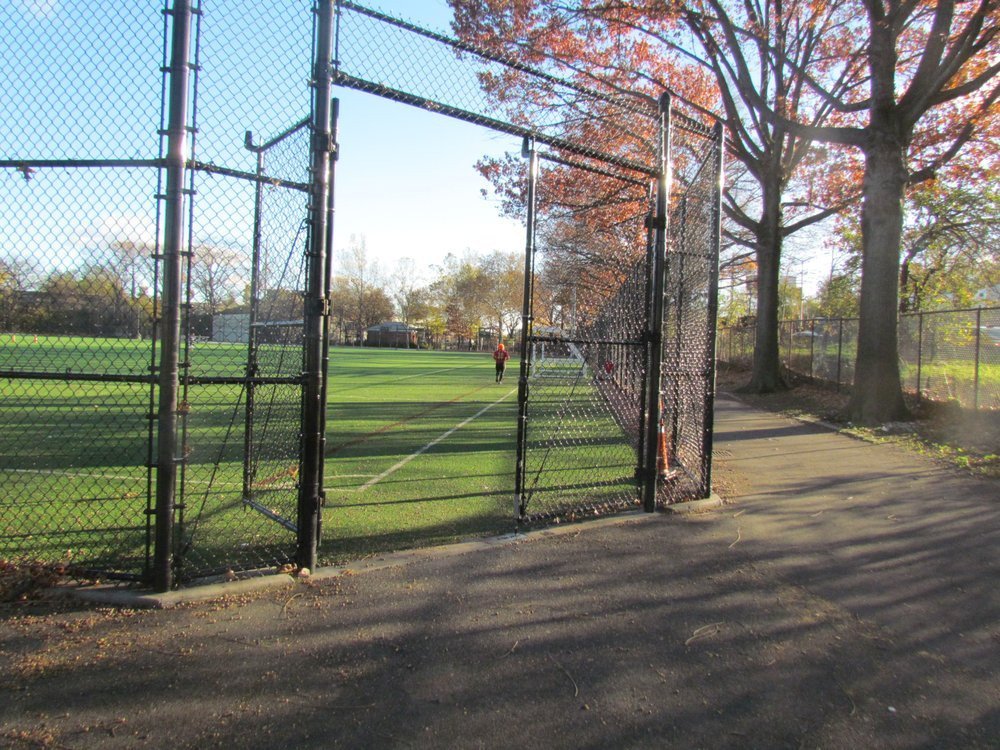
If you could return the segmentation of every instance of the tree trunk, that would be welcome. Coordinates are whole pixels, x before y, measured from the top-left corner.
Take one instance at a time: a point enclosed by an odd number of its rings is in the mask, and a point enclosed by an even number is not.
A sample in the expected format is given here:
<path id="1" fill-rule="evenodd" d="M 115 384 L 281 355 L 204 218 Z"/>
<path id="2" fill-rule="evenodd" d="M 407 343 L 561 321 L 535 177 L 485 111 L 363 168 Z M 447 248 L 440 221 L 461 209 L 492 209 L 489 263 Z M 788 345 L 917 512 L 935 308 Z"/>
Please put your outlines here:
<path id="1" fill-rule="evenodd" d="M 780 227 L 782 221 L 780 204 L 781 190 L 776 181 L 764 180 L 762 184 L 763 192 L 763 204 L 761 220 L 758 225 L 756 254 L 757 268 L 757 303 L 754 352 L 751 380 L 739 390 L 745 393 L 772 393 L 788 389 L 782 373 L 778 340 L 779 288 L 781 241 Z"/>
<path id="2" fill-rule="evenodd" d="M 847 417 L 857 424 L 871 425 L 908 418 L 909 414 L 903 400 L 898 359 L 897 318 L 900 261 L 899 252 L 902 228 L 905 179 L 905 140 L 892 132 L 891 123 L 878 127 L 873 123 L 872 140 L 867 148 L 862 211 L 862 279 L 860 299 L 860 318 L 853 394 L 847 407 Z"/>

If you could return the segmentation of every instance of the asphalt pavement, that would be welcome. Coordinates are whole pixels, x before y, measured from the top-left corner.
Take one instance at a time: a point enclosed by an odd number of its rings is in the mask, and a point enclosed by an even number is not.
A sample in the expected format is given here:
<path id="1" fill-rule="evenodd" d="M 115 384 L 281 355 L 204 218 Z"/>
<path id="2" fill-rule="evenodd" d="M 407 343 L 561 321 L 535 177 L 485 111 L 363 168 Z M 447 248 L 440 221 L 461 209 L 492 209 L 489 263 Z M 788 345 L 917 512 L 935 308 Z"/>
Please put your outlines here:
<path id="1" fill-rule="evenodd" d="M 269 591 L 223 590 L 224 598 L 158 610 L 78 607 L 54 614 L 10 614 L 0 637 L 0 744 L 9 747 L 124 748 L 140 747 L 315 748 L 995 748 L 1000 746 L 1000 561 L 1000 494 L 997 483 L 974 478 L 896 447 L 863 442 L 825 428 L 754 410 L 722 394 L 716 402 L 716 470 L 735 491 L 725 506 L 703 513 L 634 515 L 558 527 L 554 532 L 373 559 L 302 582 L 275 578 Z"/>

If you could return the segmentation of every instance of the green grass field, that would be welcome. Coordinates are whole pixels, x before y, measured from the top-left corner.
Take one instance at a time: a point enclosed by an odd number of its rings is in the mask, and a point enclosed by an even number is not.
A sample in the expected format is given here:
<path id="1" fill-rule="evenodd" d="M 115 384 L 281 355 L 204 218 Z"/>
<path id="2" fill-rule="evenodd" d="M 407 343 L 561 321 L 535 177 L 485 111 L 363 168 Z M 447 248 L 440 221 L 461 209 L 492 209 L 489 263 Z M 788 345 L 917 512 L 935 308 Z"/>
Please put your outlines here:
<path id="1" fill-rule="evenodd" d="M 323 554 L 343 558 L 370 551 L 452 540 L 466 535 L 512 529 L 516 420 L 516 376 L 496 385 L 489 354 L 350 349 L 332 352 L 325 473 L 328 503 L 324 514 Z"/>
<path id="2" fill-rule="evenodd" d="M 515 511 L 514 486 L 517 363 L 512 361 L 504 384 L 495 384 L 490 354 L 334 348 L 331 353 L 321 560 L 331 562 L 391 550 L 513 530 Z M 85 560 L 126 571 L 142 571 L 146 552 L 148 481 L 149 384 L 3 378 L 0 382 L 0 511 L 0 556 Z M 186 393 L 184 493 L 179 546 L 189 571 L 262 566 L 292 554 L 295 537 L 286 525 L 295 521 L 299 399 L 296 385 L 261 386 L 254 391 L 252 506 L 243 502 L 246 392 L 241 384 L 190 385 Z M 538 384 L 529 436 L 528 480 L 534 512 L 620 497 L 631 493 L 635 457 L 587 377 Z M 0 342 L 0 369 L 56 373 L 104 372 L 119 375 L 145 375 L 151 360 L 148 342 L 70 338 L 22 338 Z M 194 376 L 241 376 L 246 346 L 199 343 L 190 354 Z M 299 355 L 275 348 L 267 355 L 271 372 L 296 372 Z"/>

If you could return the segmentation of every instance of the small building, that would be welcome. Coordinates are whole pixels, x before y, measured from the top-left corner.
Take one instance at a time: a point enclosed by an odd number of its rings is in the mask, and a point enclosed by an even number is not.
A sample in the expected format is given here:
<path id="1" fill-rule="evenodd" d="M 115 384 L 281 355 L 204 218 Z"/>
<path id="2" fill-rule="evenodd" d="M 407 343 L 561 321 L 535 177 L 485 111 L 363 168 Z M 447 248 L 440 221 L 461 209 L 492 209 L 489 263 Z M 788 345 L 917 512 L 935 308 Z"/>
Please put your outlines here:
<path id="1" fill-rule="evenodd" d="M 211 340 L 216 342 L 247 343 L 249 334 L 249 321 L 250 317 L 248 313 L 220 313 L 213 316 L 211 322 Z"/>
<path id="2" fill-rule="evenodd" d="M 417 348 L 417 329 L 402 322 L 391 321 L 373 325 L 366 329 L 364 346 L 387 348 Z"/>

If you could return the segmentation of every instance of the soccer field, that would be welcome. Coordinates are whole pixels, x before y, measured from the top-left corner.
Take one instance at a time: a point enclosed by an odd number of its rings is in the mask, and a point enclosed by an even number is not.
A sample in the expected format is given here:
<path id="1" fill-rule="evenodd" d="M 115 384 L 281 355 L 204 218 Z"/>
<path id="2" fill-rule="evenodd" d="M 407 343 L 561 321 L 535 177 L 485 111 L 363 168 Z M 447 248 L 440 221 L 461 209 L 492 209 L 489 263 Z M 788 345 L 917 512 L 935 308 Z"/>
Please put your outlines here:
<path id="1" fill-rule="evenodd" d="M 518 364 L 511 362 L 505 383 L 496 384 L 490 354 L 333 347 L 330 353 L 321 560 L 330 563 L 391 550 L 513 530 Z M 85 560 L 123 570 L 141 570 L 145 562 L 151 475 L 148 471 L 151 400 L 148 383 L 60 379 L 57 374 L 93 371 L 122 375 L 149 372 L 149 343 L 104 339 L 26 337 L 0 344 L 0 370 L 48 372 L 49 379 L 0 378 L 0 512 L 0 556 Z M 183 502 L 178 514 L 179 546 L 189 570 L 260 566 L 290 556 L 295 544 L 299 394 L 298 385 L 259 386 L 255 393 L 253 500 L 246 503 L 244 453 L 247 390 L 241 382 L 192 383 L 185 395 Z M 589 375 L 577 366 L 578 378 L 540 386 L 528 445 L 538 446 L 529 465 L 528 487 L 538 489 L 535 511 L 590 499 L 601 494 L 631 492 L 635 458 L 609 415 L 602 415 Z M 243 375 L 246 345 L 199 343 L 190 354 L 192 374 L 199 378 Z M 297 371 L 299 351 L 288 350 L 285 372 Z M 581 413 L 562 423 L 567 408 Z"/>
<path id="2" fill-rule="evenodd" d="M 495 384 L 492 360 L 488 353 L 459 353 L 337 348 L 331 352 L 325 479 L 327 502 L 323 517 L 323 555 L 339 558 L 378 550 L 449 541 L 463 536 L 513 529 L 516 422 L 516 365 L 509 368 L 505 383 Z"/>

